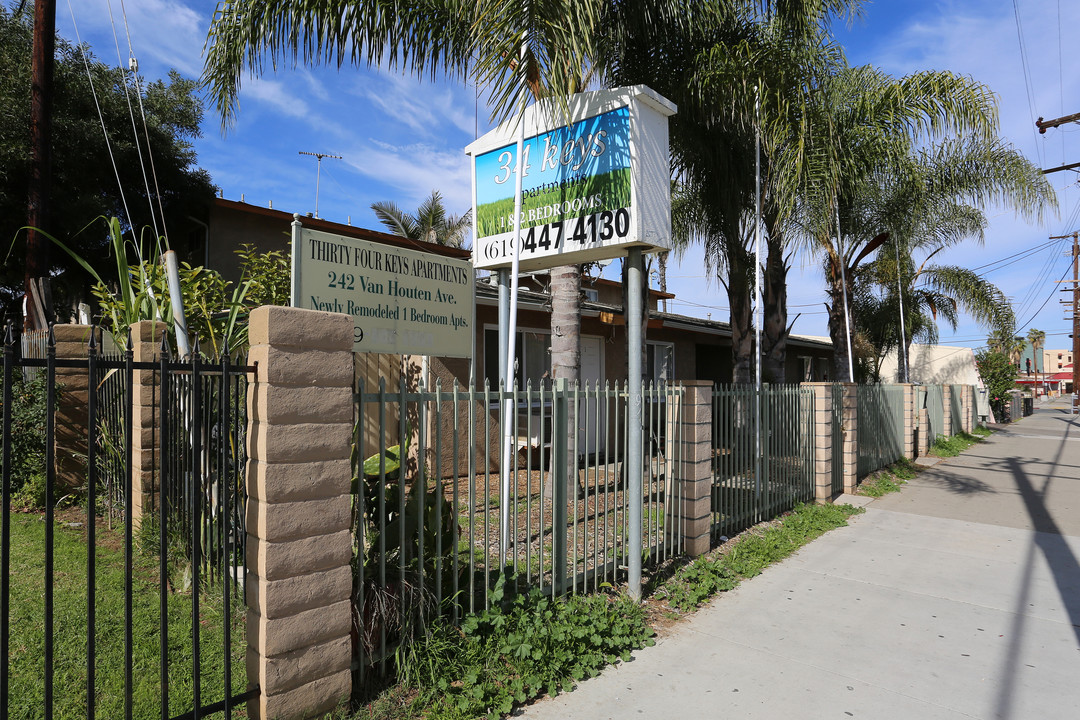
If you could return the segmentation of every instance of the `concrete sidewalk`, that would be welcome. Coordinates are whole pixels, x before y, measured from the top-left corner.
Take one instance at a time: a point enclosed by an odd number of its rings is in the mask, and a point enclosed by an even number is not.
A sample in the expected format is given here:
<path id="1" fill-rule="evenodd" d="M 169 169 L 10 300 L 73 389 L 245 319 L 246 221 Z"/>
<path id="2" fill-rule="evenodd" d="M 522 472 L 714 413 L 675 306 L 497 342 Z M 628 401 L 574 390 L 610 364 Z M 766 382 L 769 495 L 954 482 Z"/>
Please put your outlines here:
<path id="1" fill-rule="evenodd" d="M 771 720 L 957 718 L 1080 719 L 1080 425 L 1061 402 L 1048 405 L 958 457 L 940 462 L 898 493 L 868 504 L 866 513 L 710 604 L 652 647 L 565 695 L 540 701 L 519 714 L 532 720 L 575 718 L 759 718 Z"/>

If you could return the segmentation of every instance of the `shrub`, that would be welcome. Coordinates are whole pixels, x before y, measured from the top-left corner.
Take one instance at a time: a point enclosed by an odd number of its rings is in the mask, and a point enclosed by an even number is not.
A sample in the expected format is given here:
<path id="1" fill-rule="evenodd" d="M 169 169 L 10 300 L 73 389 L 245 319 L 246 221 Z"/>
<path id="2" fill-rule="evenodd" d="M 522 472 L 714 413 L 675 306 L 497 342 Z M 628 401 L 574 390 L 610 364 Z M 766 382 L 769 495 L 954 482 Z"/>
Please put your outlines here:
<path id="1" fill-rule="evenodd" d="M 46 430 L 46 401 L 47 385 L 45 373 L 40 373 L 28 381 L 19 376 L 15 376 L 12 391 L 11 422 L 11 491 L 16 494 L 37 475 L 42 475 L 45 470 Z"/>

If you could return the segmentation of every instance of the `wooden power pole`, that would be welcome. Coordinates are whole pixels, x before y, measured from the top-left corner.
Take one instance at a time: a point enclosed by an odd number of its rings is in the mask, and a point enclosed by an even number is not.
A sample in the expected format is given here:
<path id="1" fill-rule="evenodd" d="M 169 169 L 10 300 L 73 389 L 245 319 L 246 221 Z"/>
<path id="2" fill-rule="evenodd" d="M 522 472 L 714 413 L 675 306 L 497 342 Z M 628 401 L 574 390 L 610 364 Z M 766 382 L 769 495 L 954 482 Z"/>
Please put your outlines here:
<path id="1" fill-rule="evenodd" d="M 48 319 L 51 310 L 47 305 L 48 292 L 44 286 L 50 270 L 49 254 L 49 241 L 37 229 L 48 230 L 50 223 L 49 212 L 52 172 L 52 103 L 55 48 L 55 0 L 36 0 L 33 39 L 30 133 L 32 149 L 31 168 L 28 189 L 27 240 L 24 279 L 24 288 L 27 310 L 24 322 L 25 329 L 42 329 L 42 319 Z"/>
<path id="2" fill-rule="evenodd" d="M 1073 279 L 1059 281 L 1060 283 L 1072 283 L 1072 299 L 1071 303 L 1062 300 L 1062 304 L 1071 304 L 1072 337 L 1073 377 L 1073 395 L 1080 395 L 1080 232 L 1074 232 L 1069 235 L 1053 236 L 1049 239 L 1064 239 L 1070 237 L 1074 240 L 1071 252 L 1073 263 Z M 1072 404 L 1071 412 L 1075 413 L 1078 409 L 1075 399 Z"/>

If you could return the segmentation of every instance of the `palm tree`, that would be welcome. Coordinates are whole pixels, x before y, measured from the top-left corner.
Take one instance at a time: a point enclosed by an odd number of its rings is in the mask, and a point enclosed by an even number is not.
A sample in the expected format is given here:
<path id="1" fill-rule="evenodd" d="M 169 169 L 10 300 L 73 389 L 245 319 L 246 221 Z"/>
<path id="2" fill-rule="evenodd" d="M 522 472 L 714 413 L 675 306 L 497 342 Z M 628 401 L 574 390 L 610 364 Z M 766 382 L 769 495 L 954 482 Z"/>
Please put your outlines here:
<path id="1" fill-rule="evenodd" d="M 992 332 L 987 339 L 988 346 L 992 351 L 1007 356 L 1011 363 L 1018 368 L 1026 344 L 1023 339 L 1015 335 L 1013 329 L 1009 328 L 1000 328 Z"/>
<path id="2" fill-rule="evenodd" d="M 1035 367 L 1035 376 L 1036 398 L 1038 394 L 1039 378 L 1039 352 L 1045 344 L 1046 332 L 1034 328 L 1030 328 L 1026 339 L 1032 348 L 1032 354 Z"/>
<path id="3" fill-rule="evenodd" d="M 861 264 L 898 234 L 911 243 L 940 240 L 935 222 L 951 213 L 981 223 L 981 207 L 993 202 L 1010 207 L 1022 217 L 1040 217 L 1045 208 L 1057 207 L 1053 191 L 1038 169 L 997 137 L 997 110 L 995 96 L 984 86 L 968 78 L 937 71 L 924 71 L 897 80 L 872 67 L 844 68 L 821 85 L 812 109 L 814 129 L 804 146 L 792 149 L 791 164 L 802 168 L 803 198 L 800 221 L 804 236 L 823 261 L 830 304 L 829 326 L 834 348 L 835 378 L 849 380 L 847 363 L 848 341 L 845 307 L 854 305 L 854 291 L 847 279 L 857 276 Z M 945 230 L 947 243 L 955 239 L 957 227 L 965 227 L 959 222 Z M 933 218 L 915 228 L 911 219 Z M 926 142 L 934 143 L 925 152 L 915 149 Z"/>
<path id="4" fill-rule="evenodd" d="M 662 45 L 646 40 L 619 53 L 620 61 L 611 71 L 618 84 L 644 83 L 676 102 L 680 112 L 670 120 L 672 162 L 678 181 L 672 200 L 673 242 L 677 256 L 689 242 L 704 245 L 707 273 L 725 287 L 730 311 L 734 381 L 745 384 L 753 380 L 752 308 L 754 287 L 755 136 L 762 137 L 763 211 L 769 256 L 765 271 L 765 377 L 782 381 L 786 334 L 786 275 L 790 251 L 785 232 L 794 204 L 794 182 L 781 187 L 774 157 L 787 142 L 799 136 L 797 108 L 806 103 L 799 99 L 812 88 L 837 51 L 825 41 L 822 26 L 832 15 L 850 12 L 851 2 L 809 2 L 760 6 L 750 3 L 728 3 L 714 24 L 696 25 Z"/>
<path id="5" fill-rule="evenodd" d="M 930 262 L 940 249 L 934 251 L 916 267 L 909 248 L 900 243 L 889 243 L 883 246 L 877 258 L 851 279 L 855 297 L 853 317 L 874 346 L 879 365 L 886 355 L 904 343 L 903 353 L 910 358 L 910 345 L 916 341 L 932 344 L 938 342 L 938 323 L 943 321 L 956 330 L 961 310 L 988 328 L 1012 328 L 1015 321 L 1010 303 L 999 288 L 969 269 L 950 265 L 935 265 Z M 902 300 L 904 318 L 903 337 L 899 321 Z"/>
<path id="6" fill-rule="evenodd" d="M 441 193 L 437 190 L 433 190 L 430 196 L 423 201 L 415 213 L 409 214 L 390 201 L 375 202 L 370 206 L 382 224 L 393 234 L 414 240 L 461 248 L 467 242 L 471 225 L 471 209 L 461 216 L 447 216 Z"/>

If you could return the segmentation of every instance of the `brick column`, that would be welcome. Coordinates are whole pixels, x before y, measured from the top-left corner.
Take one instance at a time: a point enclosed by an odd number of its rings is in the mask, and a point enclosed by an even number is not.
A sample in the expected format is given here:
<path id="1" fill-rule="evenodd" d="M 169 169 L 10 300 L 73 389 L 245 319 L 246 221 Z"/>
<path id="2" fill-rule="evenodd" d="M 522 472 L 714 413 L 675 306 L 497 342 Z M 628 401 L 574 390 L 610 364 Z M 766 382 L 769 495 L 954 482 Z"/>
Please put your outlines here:
<path id="1" fill-rule="evenodd" d="M 680 402 L 679 419 L 682 425 L 681 462 L 677 485 L 681 496 L 680 508 L 683 538 L 684 552 L 691 557 L 702 555 L 709 551 L 711 543 L 712 507 L 712 414 L 713 384 L 709 381 L 683 381 L 684 394 Z"/>
<path id="2" fill-rule="evenodd" d="M 943 388 L 943 436 L 947 437 L 951 436 L 952 422 L 952 411 L 951 402 L 952 390 L 951 385 L 945 384 Z"/>
<path id="3" fill-rule="evenodd" d="M 160 432 L 153 426 L 160 421 L 159 380 L 154 371 L 135 369 L 133 379 L 134 395 L 132 413 L 132 463 L 133 467 L 132 488 L 132 518 L 136 528 L 140 524 L 144 513 L 150 513 L 156 507 L 158 487 L 155 475 L 160 465 Z M 162 335 L 166 330 L 165 324 L 159 321 L 145 320 L 131 325 L 134 362 L 157 362 Z"/>
<path id="4" fill-rule="evenodd" d="M 88 392 L 87 370 L 85 366 L 80 368 L 56 368 L 56 383 L 62 387 L 57 399 L 54 439 L 56 490 L 58 498 L 75 489 L 85 485 L 87 474 L 85 458 L 87 454 Z M 57 359 L 87 359 L 91 327 L 86 325 L 58 324 L 53 327 L 56 346 L 55 354 Z"/>
<path id="5" fill-rule="evenodd" d="M 812 388 L 814 401 L 813 419 L 814 477 L 814 496 L 816 502 L 822 503 L 832 499 L 832 395 L 830 383 L 814 382 L 816 383 L 803 383 L 802 386 Z"/>
<path id="6" fill-rule="evenodd" d="M 257 363 L 257 378 L 248 388 L 249 460 L 247 476 L 247 672 L 249 685 L 259 684 L 261 695 L 248 704 L 249 717 L 264 720 L 313 718 L 331 710 L 351 693 L 351 605 L 350 450 L 352 435 L 352 319 L 345 315 L 282 307 L 261 307 L 250 313 L 250 363 Z"/>
<path id="7" fill-rule="evenodd" d="M 913 460 L 916 456 L 916 423 L 917 414 L 915 408 L 916 394 L 914 384 L 901 384 L 903 391 L 903 440 L 901 449 L 903 456 Z"/>
<path id="8" fill-rule="evenodd" d="M 857 385 L 853 383 L 843 383 L 843 406 L 842 423 L 844 435 L 843 440 L 843 484 L 845 493 L 853 493 L 857 486 L 858 417 L 857 408 Z"/>

